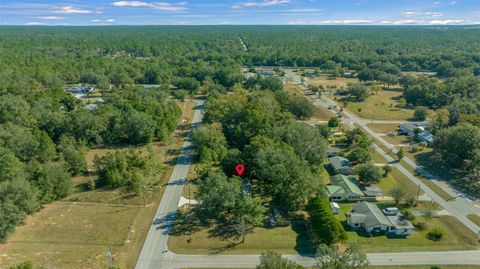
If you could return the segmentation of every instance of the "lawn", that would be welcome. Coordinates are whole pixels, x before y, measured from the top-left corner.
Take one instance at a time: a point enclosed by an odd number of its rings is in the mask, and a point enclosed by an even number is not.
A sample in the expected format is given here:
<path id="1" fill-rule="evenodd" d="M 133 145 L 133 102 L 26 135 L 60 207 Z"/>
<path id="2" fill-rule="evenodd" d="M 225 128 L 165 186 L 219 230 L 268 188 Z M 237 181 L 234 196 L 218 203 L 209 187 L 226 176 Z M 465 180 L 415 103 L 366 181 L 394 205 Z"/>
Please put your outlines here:
<path id="1" fill-rule="evenodd" d="M 357 243 L 361 244 L 362 250 L 366 252 L 399 252 L 422 251 L 432 251 L 461 250 L 476 249 L 478 244 L 475 240 L 475 235 L 469 231 L 466 227 L 453 217 L 447 216 L 443 216 L 438 218 L 435 218 L 428 223 L 428 228 L 423 231 L 416 230 L 409 236 L 405 238 L 389 238 L 386 236 L 381 236 L 367 237 L 356 232 L 347 229 L 348 239 L 346 243 Z M 425 238 L 428 231 L 437 226 L 441 226 L 446 232 L 442 240 L 436 242 Z M 346 217 L 344 213 L 351 211 L 353 204 L 340 204 L 341 212 L 337 218 L 345 224 Z"/>
<path id="2" fill-rule="evenodd" d="M 258 254 L 267 250 L 275 251 L 279 253 L 286 254 L 311 253 L 313 248 L 304 228 L 299 225 L 294 225 L 294 227 L 290 226 L 285 227 L 267 228 L 255 228 L 252 233 L 247 235 L 244 243 L 241 243 L 241 239 L 224 238 L 220 236 L 211 236 L 215 233 L 214 228 L 203 228 L 192 233 L 170 236 L 168 244 L 170 250 L 176 253 L 191 254 Z M 190 244 L 187 240 L 191 239 Z"/>
<path id="3" fill-rule="evenodd" d="M 396 107 L 398 103 L 395 99 L 399 98 L 402 94 L 401 91 L 395 90 L 381 90 L 376 94 L 369 97 L 363 102 L 349 102 L 347 106 L 348 109 L 359 116 L 366 119 L 385 120 L 406 120 L 412 118 L 413 114 L 413 110 L 409 109 L 405 109 Z"/>
<path id="4" fill-rule="evenodd" d="M 469 214 L 467 217 L 478 226 L 480 227 L 480 216 L 473 214 Z"/>
<path id="5" fill-rule="evenodd" d="M 381 134 L 386 134 L 390 132 L 392 132 L 396 133 L 399 126 L 398 124 L 383 124 L 373 123 L 375 124 L 368 123 L 367 126 L 375 132 Z"/>
<path id="6" fill-rule="evenodd" d="M 28 217 L 23 225 L 18 228 L 16 233 L 4 244 L 0 244 L 0 267 L 14 265 L 25 260 L 31 260 L 37 266 L 65 268 L 78 268 L 79 264 L 84 268 L 108 268 L 107 250 L 111 247 L 115 258 L 115 265 L 121 268 L 130 268 L 134 267 L 159 202 L 163 194 L 164 184 L 169 178 L 185 136 L 188 132 L 188 125 L 180 126 L 173 136 L 164 143 L 155 143 L 151 144 L 157 162 L 163 165 L 163 174 L 159 178 L 160 183 L 154 193 L 146 198 L 147 205 L 145 208 L 143 198 L 123 191 L 99 189 L 92 191 L 85 188 L 86 184 L 96 177 L 92 175 L 73 178 L 75 193 L 61 201 L 47 205 L 40 211 Z M 89 151 L 86 156 L 89 170 L 93 172 L 93 159 L 95 155 L 101 156 L 109 152 L 117 150 L 126 150 L 130 148 L 97 148 Z M 190 122 L 193 116 L 193 108 L 196 102 L 187 102 L 179 105 L 184 113 L 184 118 L 186 123 Z M 146 145 L 136 148 L 146 153 Z"/>

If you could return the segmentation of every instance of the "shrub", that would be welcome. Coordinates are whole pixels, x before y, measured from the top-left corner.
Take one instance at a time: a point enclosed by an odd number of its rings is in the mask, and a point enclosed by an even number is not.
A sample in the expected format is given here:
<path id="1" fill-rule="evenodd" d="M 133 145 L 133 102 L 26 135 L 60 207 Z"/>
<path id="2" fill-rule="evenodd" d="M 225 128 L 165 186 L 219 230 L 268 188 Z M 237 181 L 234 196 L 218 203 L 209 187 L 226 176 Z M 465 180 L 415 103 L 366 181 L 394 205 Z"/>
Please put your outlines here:
<path id="1" fill-rule="evenodd" d="M 339 221 L 334 216 L 329 203 L 326 199 L 318 197 L 309 201 L 307 208 L 306 208 L 309 214 L 312 227 L 313 231 L 317 237 L 321 242 L 325 244 L 330 245 L 339 241 L 347 239 L 347 235 L 343 227 Z"/>
<path id="2" fill-rule="evenodd" d="M 427 237 L 429 240 L 438 241 L 442 239 L 444 235 L 445 231 L 440 227 L 435 227 L 434 229 L 427 233 Z"/>

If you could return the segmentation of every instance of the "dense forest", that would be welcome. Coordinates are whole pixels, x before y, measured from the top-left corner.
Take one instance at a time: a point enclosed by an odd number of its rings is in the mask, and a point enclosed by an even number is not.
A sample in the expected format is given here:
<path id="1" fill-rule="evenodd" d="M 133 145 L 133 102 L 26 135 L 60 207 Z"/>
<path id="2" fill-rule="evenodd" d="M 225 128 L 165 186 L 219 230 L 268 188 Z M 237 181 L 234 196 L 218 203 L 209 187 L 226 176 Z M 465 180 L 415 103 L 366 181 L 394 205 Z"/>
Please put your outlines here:
<path id="1" fill-rule="evenodd" d="M 135 145 L 164 140 L 176 127 L 181 112 L 170 96 L 179 98 L 200 93 L 214 97 L 235 89 L 253 87 L 269 91 L 246 94 L 241 92 L 208 101 L 209 111 L 205 117 L 212 125 L 203 139 L 205 143 L 229 145 L 222 149 L 206 147 L 200 157 L 207 161 L 237 160 L 239 152 L 258 163 L 285 162 L 290 178 L 303 178 L 305 182 L 271 182 L 287 188 L 306 190 L 301 186 L 312 178 L 311 170 L 301 168 L 318 163 L 323 157 L 302 150 L 308 146 L 288 137 L 309 136 L 319 141 L 318 147 L 323 145 L 322 139 L 316 132 L 293 122 L 309 114 L 310 109 L 303 99 L 290 99 L 278 92 L 278 82 L 266 80 L 243 82 L 242 66 L 257 66 L 262 65 L 312 67 L 338 76 L 351 71 L 364 82 L 375 81 L 402 85 L 406 105 L 427 107 L 437 110 L 434 126 L 438 137 L 433 146 L 441 159 L 461 171 L 472 184 L 477 184 L 480 164 L 480 81 L 480 32 L 478 28 L 467 26 L 445 27 L 363 27 L 220 26 L 170 27 L 163 26 L 123 27 L 1 27 L 0 32 L 0 216 L 0 241 L 4 240 L 27 215 L 36 211 L 44 204 L 60 199 L 72 193 L 72 177 L 86 172 L 85 152 L 91 147 L 114 145 Z M 94 85 L 104 101 L 94 110 L 85 109 L 85 104 L 64 90 L 71 84 Z M 288 210 L 298 208 L 311 193 L 298 193 L 298 197 L 284 198 L 282 188 L 269 188 L 270 196 Z M 135 156 L 112 156 L 97 161 L 100 175 L 105 175 L 110 163 L 129 163 Z M 403 75 L 407 71 L 436 72 L 433 78 L 419 78 Z M 105 186 L 116 187 L 135 183 L 118 182 L 119 178 L 103 176 L 109 180 Z M 257 178 L 267 178 L 272 171 L 257 170 Z M 243 47 L 240 38 L 246 43 L 247 51 Z M 154 84 L 146 89 L 141 84 Z M 119 175 L 129 175 L 127 169 Z M 237 126 L 241 119 L 248 121 Z"/>

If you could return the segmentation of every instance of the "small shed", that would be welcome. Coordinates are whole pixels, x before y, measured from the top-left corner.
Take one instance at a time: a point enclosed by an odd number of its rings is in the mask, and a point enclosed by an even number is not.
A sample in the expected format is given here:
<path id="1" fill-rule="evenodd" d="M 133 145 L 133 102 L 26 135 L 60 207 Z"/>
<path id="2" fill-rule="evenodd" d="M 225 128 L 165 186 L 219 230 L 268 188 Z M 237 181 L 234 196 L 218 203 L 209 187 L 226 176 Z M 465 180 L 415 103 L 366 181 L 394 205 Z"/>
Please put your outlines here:
<path id="1" fill-rule="evenodd" d="M 330 204 L 332 211 L 335 215 L 338 215 L 340 212 L 340 205 L 339 207 L 338 203 L 332 202 L 330 202 Z"/>

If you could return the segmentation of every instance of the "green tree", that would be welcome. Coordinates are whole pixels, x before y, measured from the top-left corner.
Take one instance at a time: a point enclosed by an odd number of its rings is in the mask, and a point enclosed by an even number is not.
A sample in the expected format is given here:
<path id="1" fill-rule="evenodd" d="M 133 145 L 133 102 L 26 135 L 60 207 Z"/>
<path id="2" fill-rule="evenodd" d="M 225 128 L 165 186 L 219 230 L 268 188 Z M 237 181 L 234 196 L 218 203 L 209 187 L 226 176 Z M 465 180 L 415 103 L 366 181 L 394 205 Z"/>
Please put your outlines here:
<path id="1" fill-rule="evenodd" d="M 287 145 L 275 143 L 267 142 L 268 144 L 261 146 L 254 154 L 253 163 L 254 165 L 252 173 L 259 181 L 263 182 L 265 193 L 272 196 L 274 204 L 287 210 L 291 211 L 298 210 L 300 206 L 304 204 L 312 195 L 318 192 L 320 181 L 313 175 L 307 162 L 302 159 L 294 153 L 293 149 Z"/>
<path id="2" fill-rule="evenodd" d="M 260 263 L 255 267 L 258 269 L 303 269 L 304 267 L 284 258 L 279 254 L 271 251 L 266 251 L 268 252 L 263 252 L 260 256 Z"/>
<path id="3" fill-rule="evenodd" d="M 64 168 L 61 164 L 55 163 L 46 163 L 42 164 L 34 164 L 32 175 L 32 179 L 33 183 L 40 191 L 39 196 L 39 200 L 43 203 L 49 203 L 64 197 L 72 193 L 73 189 L 73 183 L 70 175 Z"/>
<path id="4" fill-rule="evenodd" d="M 23 163 L 18 160 L 14 155 L 10 153 L 11 154 L 6 154 L 2 156 L 0 156 L 0 182 L 10 180 L 17 178 L 23 174 L 24 170 Z"/>
<path id="5" fill-rule="evenodd" d="M 338 246 L 330 246 L 322 244 L 318 249 L 316 254 L 317 266 L 318 268 L 327 269 L 364 269 L 368 268 L 369 264 L 366 254 L 362 252 L 360 246 L 356 244 L 349 245 L 343 253 L 338 248 Z"/>
<path id="6" fill-rule="evenodd" d="M 328 127 L 333 128 L 338 127 L 340 123 L 340 119 L 337 117 L 333 117 L 329 119 L 328 124 L 327 122 Z"/>
<path id="7" fill-rule="evenodd" d="M 347 235 L 343 227 L 339 221 L 334 216 L 329 203 L 325 198 L 317 197 L 310 200 L 306 208 L 309 214 L 310 221 L 314 232 L 319 241 L 327 245 L 331 245 L 339 241 L 347 240 Z"/>
<path id="8" fill-rule="evenodd" d="M 414 111 L 414 120 L 423 121 L 426 119 L 428 113 L 428 109 L 426 107 L 422 106 L 417 106 Z"/>
<path id="9" fill-rule="evenodd" d="M 401 200 L 404 199 L 407 194 L 403 187 L 399 186 L 395 186 L 389 191 L 390 197 L 391 195 L 394 200 L 397 207 L 398 206 Z"/>
<path id="10" fill-rule="evenodd" d="M 377 183 L 381 180 L 382 175 L 379 168 L 374 165 L 370 163 L 371 164 L 365 164 L 358 167 L 357 170 L 359 177 L 359 179 L 363 184 L 368 185 L 372 184 Z"/>
<path id="11" fill-rule="evenodd" d="M 245 237 L 254 227 L 262 224 L 265 210 L 260 199 L 258 198 L 253 198 L 249 196 L 243 196 L 237 200 L 237 204 L 233 212 L 235 220 L 237 224 L 237 229 L 239 233 L 242 237 L 242 243 L 246 242 L 245 241 Z"/>
<path id="12" fill-rule="evenodd" d="M 324 160 L 326 156 L 326 152 L 328 144 L 324 137 L 320 133 L 319 129 L 303 123 L 294 123 L 285 127 L 283 131 L 282 138 L 285 142 L 292 146 L 296 154 L 302 158 L 306 160 L 311 164 L 320 164 Z"/>
<path id="13" fill-rule="evenodd" d="M 329 139 L 332 133 L 330 127 L 328 125 L 324 124 L 321 124 L 317 126 L 319 130 L 321 135 L 326 139 Z"/>
<path id="14" fill-rule="evenodd" d="M 357 102 L 361 102 L 367 99 L 369 96 L 370 95 L 368 89 L 365 85 L 359 84 L 356 84 L 349 86 L 347 89 L 352 99 L 353 100 Z"/>
<path id="15" fill-rule="evenodd" d="M 194 147 L 200 161 L 205 163 L 216 162 L 221 161 L 225 156 L 227 152 L 227 142 L 223 133 L 221 125 L 217 123 L 201 126 L 198 130 L 194 130 L 192 134 L 192 139 Z"/>
<path id="16" fill-rule="evenodd" d="M 289 111 L 298 119 L 308 119 L 313 115 L 315 108 L 315 107 L 306 97 L 301 96 L 297 97 L 293 97 L 289 105 Z"/>
<path id="17" fill-rule="evenodd" d="M 57 148 L 60 153 L 62 158 L 66 165 L 67 170 L 73 175 L 79 175 L 85 173 L 87 170 L 87 164 L 85 156 L 85 147 L 82 143 L 78 143 L 73 137 L 69 136 L 62 136 L 59 144 Z"/>

